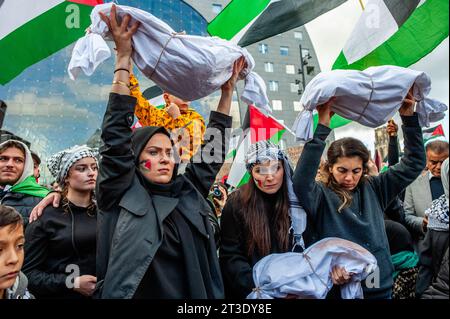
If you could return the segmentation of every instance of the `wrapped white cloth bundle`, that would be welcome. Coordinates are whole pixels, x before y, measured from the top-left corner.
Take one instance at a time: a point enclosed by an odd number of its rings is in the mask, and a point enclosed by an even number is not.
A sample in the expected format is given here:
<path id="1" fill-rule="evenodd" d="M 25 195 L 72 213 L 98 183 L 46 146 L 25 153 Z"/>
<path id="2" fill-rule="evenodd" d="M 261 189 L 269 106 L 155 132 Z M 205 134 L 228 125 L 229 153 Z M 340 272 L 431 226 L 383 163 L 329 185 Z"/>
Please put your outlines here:
<path id="1" fill-rule="evenodd" d="M 334 266 L 344 267 L 347 272 L 352 274 L 350 282 L 341 286 L 341 298 L 346 299 L 363 299 L 363 294 L 361 283 L 377 266 L 376 258 L 366 249 L 355 243 L 341 238 L 330 237 L 321 240 L 309 247 L 302 253 L 296 253 L 292 252 L 268 255 L 255 264 L 253 271 L 253 278 L 256 288 L 246 297 L 250 299 L 263 299 L 284 298 L 288 295 L 295 295 L 300 299 L 324 299 L 333 285 L 331 275 L 331 271 Z"/>
<path id="2" fill-rule="evenodd" d="M 248 66 L 239 75 L 241 79 L 245 79 L 245 88 L 240 98 L 246 103 L 255 105 L 269 112 L 271 111 L 264 81 L 256 73 L 251 72 L 255 64 L 253 57 L 244 49 L 220 38 L 195 36 L 177 33 L 167 24 L 145 11 L 130 7 L 117 5 L 117 14 L 120 20 L 126 13 L 132 17 L 131 22 L 140 21 L 141 25 L 133 36 L 132 41 L 134 51 L 132 57 L 135 64 L 143 74 L 152 80 L 164 90 L 184 100 L 191 101 L 207 96 L 217 90 L 232 76 L 233 62 L 240 57 L 244 56 Z M 97 66 L 111 56 L 111 52 L 104 39 L 110 38 L 109 29 L 99 16 L 99 11 L 109 16 L 112 3 L 95 6 L 91 13 L 91 19 L 92 23 L 86 36 L 78 40 L 73 52 L 68 68 L 71 79 L 75 79 L 81 69 L 88 76 L 92 74 Z"/>
<path id="3" fill-rule="evenodd" d="M 443 119 L 447 108 L 445 104 L 427 97 L 431 89 L 431 81 L 426 73 L 396 66 L 381 66 L 377 67 L 371 67 L 363 71 L 349 70 L 336 70 L 320 73 L 307 85 L 300 101 L 304 109 L 298 116 L 293 127 L 298 141 L 306 142 L 313 138 L 313 111 L 316 107 L 329 101 L 332 97 L 336 97 L 331 110 L 343 117 L 369 127 L 375 128 L 388 122 L 398 110 L 411 87 L 413 87 L 413 93 L 417 103 L 416 111 L 419 116 L 420 125 L 427 128 L 433 122 Z"/>

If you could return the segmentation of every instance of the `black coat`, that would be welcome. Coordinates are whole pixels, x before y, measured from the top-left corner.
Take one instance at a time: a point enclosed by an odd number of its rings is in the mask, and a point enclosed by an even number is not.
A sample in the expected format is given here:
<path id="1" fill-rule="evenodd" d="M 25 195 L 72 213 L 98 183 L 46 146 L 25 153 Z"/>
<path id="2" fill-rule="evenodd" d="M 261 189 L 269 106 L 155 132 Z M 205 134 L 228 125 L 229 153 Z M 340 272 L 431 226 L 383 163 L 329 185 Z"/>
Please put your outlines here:
<path id="1" fill-rule="evenodd" d="M 32 210 L 43 198 L 21 193 L 8 192 L 4 196 L 0 201 L 0 205 L 10 206 L 17 210 L 21 214 L 23 219 L 24 227 L 26 228 L 28 224 L 28 220 Z"/>
<path id="2" fill-rule="evenodd" d="M 239 198 L 239 190 L 230 195 L 222 212 L 221 221 L 221 245 L 219 251 L 219 257 L 225 289 L 226 298 L 237 299 L 245 299 L 255 286 L 253 279 L 253 268 L 256 263 L 266 256 L 261 254 L 256 250 L 248 257 L 248 246 L 247 242 L 249 231 L 243 215 L 246 214 L 246 210 Z M 269 254 L 278 253 L 284 253 L 292 250 L 292 233 L 289 234 L 289 246 L 287 250 L 283 250 L 278 243 L 275 225 L 275 216 L 271 213 L 274 211 L 275 197 L 260 192 L 261 198 L 264 202 L 268 216 L 271 246 Z M 309 231 L 304 231 L 303 236 L 306 246 L 311 241 Z"/>
<path id="3" fill-rule="evenodd" d="M 132 132 L 130 128 L 132 123 L 136 99 L 128 96 L 111 93 L 102 126 L 102 140 L 106 144 L 102 147 L 96 193 L 99 210 L 97 260 L 98 296 L 102 298 L 133 298 L 163 240 L 163 221 L 176 209 L 184 217 L 195 230 L 192 234 L 197 242 L 202 242 L 206 247 L 209 260 L 208 268 L 212 279 L 208 284 L 214 287 L 212 292 L 204 292 L 199 282 L 192 295 L 185 298 L 224 298 L 223 285 L 219 267 L 213 231 L 208 218 L 210 209 L 205 199 L 214 180 L 223 163 L 225 155 L 225 128 L 231 127 L 231 117 L 217 112 L 211 112 L 208 128 L 219 130 L 222 134 L 220 139 L 208 134 L 208 129 L 205 135 L 205 143 L 212 142 L 217 147 L 215 153 L 216 161 L 209 164 L 202 162 L 189 164 L 184 174 L 177 176 L 175 181 L 182 178 L 187 186 L 182 198 L 176 197 L 171 198 L 150 193 L 139 177 L 136 167 L 136 155 L 132 152 L 131 140 Z M 178 284 L 187 277 L 192 278 L 198 275 L 199 269 L 187 269 L 187 274 L 179 273 L 179 280 L 173 280 L 174 284 Z M 186 254 L 185 259 L 193 258 Z M 186 203 L 181 208 L 179 203 Z"/>
<path id="4" fill-rule="evenodd" d="M 449 246 L 449 231 L 439 231 L 428 229 L 428 230 L 423 241 L 419 243 L 419 272 L 416 284 L 416 297 L 420 298 L 422 294 L 432 283 L 436 278 L 440 269 L 443 258 Z"/>
<path id="5" fill-rule="evenodd" d="M 449 300 L 449 249 L 447 248 L 446 252 L 442 261 L 439 272 L 436 278 L 428 289 L 422 294 L 422 299 L 444 299 Z"/>
<path id="6" fill-rule="evenodd" d="M 55 208 L 50 205 L 45 209 L 42 216 L 27 227 L 25 234 L 26 239 L 25 246 L 25 258 L 22 270 L 29 279 L 29 289 L 38 299 L 47 298 L 61 298 L 68 299 L 84 297 L 67 286 L 66 282 L 72 282 L 76 274 L 75 265 L 79 271 L 79 275 L 90 275 L 95 276 L 96 252 L 96 215 L 91 216 L 87 214 L 86 209 L 71 204 L 71 210 L 66 213 L 62 207 Z"/>
<path id="7" fill-rule="evenodd" d="M 330 237 L 337 237 L 349 240 L 359 244 L 368 250 L 376 257 L 380 272 L 378 288 L 366 288 L 363 282 L 364 298 L 390 298 L 393 282 L 392 276 L 393 270 L 385 228 L 383 212 L 389 203 L 403 190 L 419 176 L 426 164 L 421 129 L 418 122 L 418 115 L 413 116 L 402 117 L 405 142 L 405 154 L 400 163 L 392 167 L 388 170 L 359 184 L 354 191 L 355 196 L 351 207 L 345 208 L 338 214 L 338 209 L 342 202 L 336 193 L 322 183 L 314 181 L 316 174 L 325 145 L 325 140 L 331 130 L 327 127 L 319 124 L 312 140 L 306 144 L 297 165 L 293 179 L 294 187 L 300 202 L 313 222 L 319 239 Z M 360 207 L 354 207 L 358 201 Z"/>

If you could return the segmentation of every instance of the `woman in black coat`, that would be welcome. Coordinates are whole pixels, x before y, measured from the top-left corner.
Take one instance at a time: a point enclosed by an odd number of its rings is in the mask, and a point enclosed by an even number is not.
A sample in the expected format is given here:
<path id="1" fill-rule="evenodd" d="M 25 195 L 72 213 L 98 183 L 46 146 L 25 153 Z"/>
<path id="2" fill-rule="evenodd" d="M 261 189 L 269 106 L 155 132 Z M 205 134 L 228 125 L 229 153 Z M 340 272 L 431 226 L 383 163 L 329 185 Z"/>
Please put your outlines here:
<path id="1" fill-rule="evenodd" d="M 329 124 L 333 114 L 331 110 L 332 100 L 318 108 L 319 116 L 319 124 L 315 132 L 313 140 L 306 144 L 296 168 L 293 180 L 295 190 L 300 202 L 308 214 L 317 233 L 319 239 L 327 237 L 337 237 L 349 240 L 359 244 L 368 250 L 376 257 L 378 264 L 378 270 L 363 283 L 364 298 L 391 298 L 393 267 L 391 260 L 384 222 L 383 213 L 389 203 L 404 189 L 417 178 L 425 166 L 425 153 L 417 114 L 414 113 L 414 100 L 410 92 L 399 111 L 402 118 L 405 141 L 405 155 L 399 163 L 380 175 L 373 177 L 364 177 L 368 169 L 369 152 L 362 142 L 353 138 L 346 138 L 338 140 L 332 143 L 327 153 L 327 163 L 326 168 L 329 173 L 329 179 L 324 183 L 315 181 L 315 177 L 325 145 L 325 140 L 330 132 Z M 338 285 L 346 283 L 350 278 L 349 274 L 343 269 L 339 269 L 338 279 L 333 282 Z"/>
<path id="2" fill-rule="evenodd" d="M 202 161 L 196 164 L 197 156 L 193 157 L 184 174 L 177 176 L 177 165 L 169 133 L 162 127 L 143 127 L 132 132 L 131 127 L 136 99 L 130 96 L 128 72 L 132 50 L 131 37 L 139 25 L 128 26 L 131 17 L 125 16 L 119 25 L 113 7 L 110 18 L 102 17 L 109 27 L 116 45 L 117 53 L 113 84 L 102 126 L 102 139 L 105 145 L 101 149 L 100 169 L 96 192 L 99 210 L 97 262 L 98 294 L 101 298 L 150 298 L 185 299 L 224 298 L 223 285 L 219 267 L 213 231 L 208 218 L 210 208 L 205 199 L 224 160 L 225 150 L 225 129 L 231 127 L 231 119 L 228 115 L 230 110 L 233 91 L 238 75 L 244 66 L 243 58 L 235 62 L 232 78 L 222 86 L 222 96 L 216 112 L 211 112 L 209 123 L 202 149 Z"/>

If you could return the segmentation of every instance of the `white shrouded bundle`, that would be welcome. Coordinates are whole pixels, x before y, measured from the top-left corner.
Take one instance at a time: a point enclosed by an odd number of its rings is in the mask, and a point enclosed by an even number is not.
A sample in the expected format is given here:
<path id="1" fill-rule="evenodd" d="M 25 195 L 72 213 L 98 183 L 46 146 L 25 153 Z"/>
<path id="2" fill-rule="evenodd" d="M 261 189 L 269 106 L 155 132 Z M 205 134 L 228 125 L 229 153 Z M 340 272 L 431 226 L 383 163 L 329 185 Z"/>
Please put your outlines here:
<path id="1" fill-rule="evenodd" d="M 330 237 L 321 240 L 309 247 L 302 253 L 296 253 L 292 252 L 268 255 L 253 266 L 253 279 L 256 287 L 246 298 L 251 299 L 263 299 L 284 298 L 288 295 L 295 295 L 299 299 L 324 299 L 333 286 L 331 271 L 334 266 L 344 267 L 347 272 L 352 274 L 350 281 L 341 286 L 341 298 L 346 299 L 364 299 L 361 283 L 366 277 L 376 269 L 377 265 L 376 258 L 366 249 L 355 243 L 341 238 Z"/>
<path id="2" fill-rule="evenodd" d="M 306 142 L 313 138 L 313 111 L 319 106 L 329 101 L 332 97 L 336 97 L 332 109 L 335 113 L 347 119 L 352 120 L 369 127 L 375 128 L 388 122 L 400 108 L 404 99 L 412 86 L 415 99 L 418 101 L 416 108 L 419 118 L 420 125 L 428 127 L 430 123 L 443 119 L 447 108 L 445 104 L 427 97 L 431 89 L 431 81 L 426 73 L 396 66 L 381 66 L 377 67 L 371 67 L 363 71 L 349 70 L 335 70 L 321 73 L 311 80 L 305 89 L 300 101 L 304 109 L 298 116 L 293 127 L 298 141 Z"/>
<path id="3" fill-rule="evenodd" d="M 167 24 L 147 12 L 135 8 L 117 5 L 117 14 L 120 20 L 126 13 L 132 17 L 131 22 L 140 21 L 141 25 L 133 36 L 132 43 L 134 50 L 132 57 L 135 64 L 143 74 L 152 80 L 164 90 L 184 100 L 191 101 L 207 96 L 217 90 L 232 76 L 233 62 L 240 57 L 244 56 L 248 66 L 240 73 L 240 78 L 245 80 L 245 88 L 240 98 L 246 103 L 255 105 L 271 112 L 264 82 L 257 73 L 251 72 L 255 64 L 254 59 L 246 50 L 229 42 L 216 37 L 205 37 L 188 35 L 177 33 Z M 91 24 L 88 34 L 79 40 L 74 48 L 68 69 L 71 79 L 75 79 L 81 69 L 86 75 L 91 75 L 99 64 L 111 56 L 111 52 L 104 39 L 110 38 L 109 29 L 99 16 L 99 11 L 109 16 L 112 3 L 107 3 L 95 7 L 91 13 Z"/>

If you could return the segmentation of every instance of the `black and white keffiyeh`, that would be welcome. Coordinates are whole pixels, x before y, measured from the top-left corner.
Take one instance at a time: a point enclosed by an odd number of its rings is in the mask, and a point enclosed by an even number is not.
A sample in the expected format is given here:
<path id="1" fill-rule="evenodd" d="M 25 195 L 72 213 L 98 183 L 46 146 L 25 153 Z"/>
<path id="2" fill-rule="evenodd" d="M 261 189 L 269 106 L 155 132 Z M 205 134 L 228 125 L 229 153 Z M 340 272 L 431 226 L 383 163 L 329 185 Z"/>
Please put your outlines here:
<path id="1" fill-rule="evenodd" d="M 287 156 L 277 145 L 270 141 L 260 141 L 250 146 L 245 158 L 246 167 L 250 174 L 253 167 L 257 164 L 269 161 L 283 161 L 284 171 L 286 176 L 285 180 L 287 184 L 289 204 L 290 205 L 289 212 L 291 220 L 291 225 L 289 232 L 292 230 L 293 234 L 294 245 L 292 250 L 294 250 L 296 246 L 301 246 L 303 250 L 306 249 L 302 235 L 305 230 L 307 221 L 306 213 L 302 206 L 301 206 L 293 188 L 291 169 Z"/>
<path id="2" fill-rule="evenodd" d="M 85 145 L 80 146 L 76 145 L 70 148 L 59 152 L 50 157 L 47 161 L 47 166 L 54 177 L 60 186 L 64 186 L 64 181 L 68 173 L 70 168 L 74 163 L 83 158 L 89 157 L 93 157 L 97 161 L 96 157 L 98 153 L 96 150 L 90 148 Z"/>

